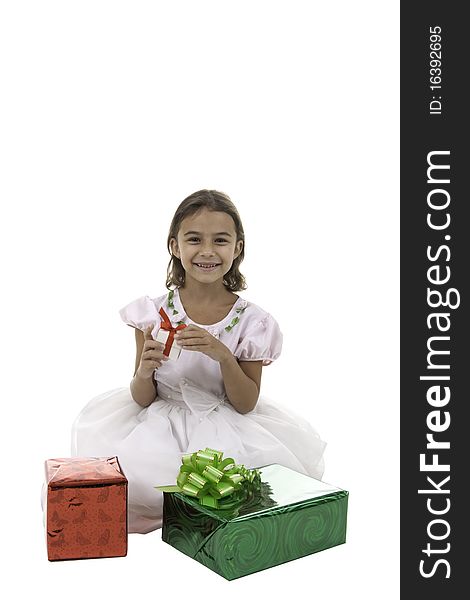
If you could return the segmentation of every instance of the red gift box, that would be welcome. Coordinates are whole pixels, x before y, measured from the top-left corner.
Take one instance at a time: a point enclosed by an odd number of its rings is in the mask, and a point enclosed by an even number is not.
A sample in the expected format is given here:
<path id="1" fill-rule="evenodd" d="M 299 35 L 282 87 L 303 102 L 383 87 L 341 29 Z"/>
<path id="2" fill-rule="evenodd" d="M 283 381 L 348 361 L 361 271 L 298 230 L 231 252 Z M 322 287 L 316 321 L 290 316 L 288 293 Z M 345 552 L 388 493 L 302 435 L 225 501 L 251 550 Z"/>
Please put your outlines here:
<path id="1" fill-rule="evenodd" d="M 127 516 L 127 480 L 116 457 L 92 458 L 86 457 L 48 459 L 45 464 L 47 492 L 45 521 L 48 557 L 49 561 L 73 559 L 126 556 L 128 535 Z"/>

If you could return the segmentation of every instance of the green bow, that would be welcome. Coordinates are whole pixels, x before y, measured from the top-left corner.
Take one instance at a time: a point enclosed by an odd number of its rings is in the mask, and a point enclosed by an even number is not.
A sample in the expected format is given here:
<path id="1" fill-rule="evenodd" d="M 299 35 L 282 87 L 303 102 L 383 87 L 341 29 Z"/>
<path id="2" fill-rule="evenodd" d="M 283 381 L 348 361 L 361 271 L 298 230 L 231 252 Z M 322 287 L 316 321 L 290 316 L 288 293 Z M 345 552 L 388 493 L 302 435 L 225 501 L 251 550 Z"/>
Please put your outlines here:
<path id="1" fill-rule="evenodd" d="M 222 460 L 223 452 L 207 448 L 191 454 L 183 455 L 176 486 L 155 486 L 155 489 L 165 492 L 179 492 L 198 499 L 201 505 L 219 509 L 230 509 L 242 502 L 247 495 L 247 489 L 260 484 L 260 472 L 256 469 L 247 469 L 242 465 L 237 465 L 233 458 L 226 458 Z"/>

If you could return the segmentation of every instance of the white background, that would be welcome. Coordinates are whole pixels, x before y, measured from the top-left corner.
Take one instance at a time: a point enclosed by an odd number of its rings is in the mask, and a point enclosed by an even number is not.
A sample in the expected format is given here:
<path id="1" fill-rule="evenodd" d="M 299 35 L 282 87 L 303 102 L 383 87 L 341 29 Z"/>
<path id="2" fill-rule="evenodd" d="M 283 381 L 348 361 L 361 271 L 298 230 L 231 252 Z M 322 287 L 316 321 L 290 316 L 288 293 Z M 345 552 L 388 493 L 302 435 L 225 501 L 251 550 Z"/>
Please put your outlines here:
<path id="1" fill-rule="evenodd" d="M 315 598 L 398 598 L 399 449 L 398 342 L 398 2 L 242 1 L 119 2 L 90 1 L 24 2 L 4 2 L 0 11 L 1 98 L 2 406 L 2 545 L 8 560 L 2 583 L 10 587 L 9 597 L 62 598 L 154 598 L 189 593 L 191 579 L 199 593 L 232 598 L 254 593 L 282 599 L 299 583 Z M 304 415 L 328 442 L 324 480 L 350 491 L 347 544 L 230 583 L 160 541 L 161 531 L 130 535 L 128 557 L 51 563 L 47 559 L 40 501 L 44 459 L 70 455 L 70 427 L 78 412 L 95 394 L 130 383 L 134 364 L 134 335 L 120 319 L 117 310 L 138 296 L 163 294 L 167 261 L 166 236 L 175 208 L 188 194 L 205 187 L 226 191 L 240 210 L 246 233 L 246 258 L 241 268 L 250 286 L 242 295 L 275 315 L 285 336 L 282 357 L 263 371 L 263 393 Z"/>

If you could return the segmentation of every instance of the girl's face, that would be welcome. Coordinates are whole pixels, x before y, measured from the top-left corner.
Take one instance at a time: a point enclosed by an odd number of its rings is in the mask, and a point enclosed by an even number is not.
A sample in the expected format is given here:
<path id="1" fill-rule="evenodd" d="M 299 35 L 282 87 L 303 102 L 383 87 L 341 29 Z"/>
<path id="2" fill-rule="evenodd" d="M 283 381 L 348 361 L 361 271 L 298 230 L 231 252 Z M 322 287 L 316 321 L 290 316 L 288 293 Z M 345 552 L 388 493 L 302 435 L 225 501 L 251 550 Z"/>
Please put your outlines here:
<path id="1" fill-rule="evenodd" d="M 223 279 L 224 275 L 229 271 L 235 258 L 240 254 L 243 244 L 241 240 L 237 241 L 234 221 L 231 216 L 223 212 L 210 211 L 204 207 L 196 213 L 182 220 L 178 233 L 177 238 L 172 238 L 170 244 L 172 253 L 180 259 L 186 274 L 186 284 L 191 278 L 201 283 L 212 283 Z"/>

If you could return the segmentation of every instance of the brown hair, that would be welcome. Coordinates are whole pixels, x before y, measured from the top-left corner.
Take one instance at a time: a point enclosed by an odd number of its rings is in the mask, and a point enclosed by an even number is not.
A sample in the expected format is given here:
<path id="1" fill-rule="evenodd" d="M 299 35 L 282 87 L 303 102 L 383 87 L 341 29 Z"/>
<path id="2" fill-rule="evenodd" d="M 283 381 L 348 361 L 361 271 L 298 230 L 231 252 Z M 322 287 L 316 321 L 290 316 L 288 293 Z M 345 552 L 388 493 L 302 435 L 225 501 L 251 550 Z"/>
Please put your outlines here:
<path id="1" fill-rule="evenodd" d="M 172 254 L 170 243 L 171 239 L 177 237 L 181 223 L 185 218 L 194 214 L 202 208 L 206 208 L 211 211 L 223 212 L 231 216 L 234 221 L 237 241 L 242 240 L 243 244 L 241 252 L 234 260 L 230 269 L 224 276 L 223 283 L 227 290 L 238 291 L 246 289 L 247 285 L 244 277 L 240 272 L 238 268 L 244 257 L 245 241 L 243 226 L 238 212 L 230 197 L 220 191 L 203 189 L 192 194 L 183 200 L 176 210 L 170 226 L 167 242 L 168 250 L 171 256 L 167 271 L 166 287 L 170 290 L 172 285 L 178 287 L 184 286 L 185 280 L 185 272 L 180 259 Z"/>

